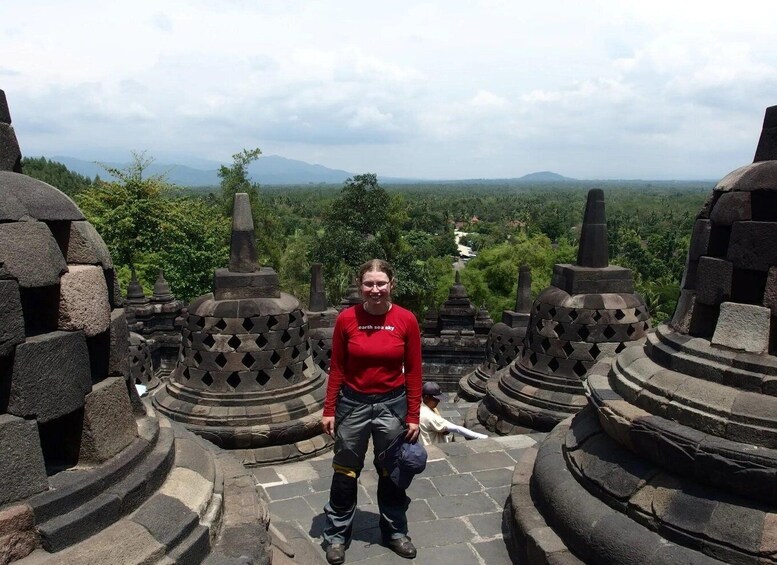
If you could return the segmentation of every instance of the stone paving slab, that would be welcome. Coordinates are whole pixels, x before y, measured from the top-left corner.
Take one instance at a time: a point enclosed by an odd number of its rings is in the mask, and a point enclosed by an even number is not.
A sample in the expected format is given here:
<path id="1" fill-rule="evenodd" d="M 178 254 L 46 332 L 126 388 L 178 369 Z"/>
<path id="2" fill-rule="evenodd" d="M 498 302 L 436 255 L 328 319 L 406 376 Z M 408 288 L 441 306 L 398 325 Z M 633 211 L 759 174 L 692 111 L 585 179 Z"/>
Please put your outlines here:
<path id="1" fill-rule="evenodd" d="M 407 492 L 412 501 L 408 511 L 409 533 L 419 551 L 415 560 L 403 560 L 381 544 L 376 501 L 377 475 L 372 464 L 372 455 L 368 453 L 365 467 L 359 480 L 358 501 L 353 538 L 346 554 L 346 563 L 473 565 L 497 565 L 513 563 L 504 535 L 510 531 L 505 527 L 503 513 L 515 464 L 523 453 L 543 438 L 544 433 L 515 436 L 496 436 L 481 440 L 466 441 L 457 436 L 452 443 L 428 446 L 429 458 L 425 472 L 415 478 Z M 332 471 L 330 453 L 310 460 L 252 470 L 253 475 L 268 497 L 272 523 L 287 534 L 288 543 L 299 550 L 298 558 L 311 563 L 325 563 L 322 536 L 324 525 L 323 506 L 328 500 Z M 462 423 L 472 403 L 452 401 L 453 394 L 448 392 L 443 411 L 456 423 Z"/>
<path id="2" fill-rule="evenodd" d="M 472 527 L 478 535 L 480 537 L 484 539 L 495 538 L 502 539 L 502 511 L 498 512 L 479 515 L 474 519 L 470 518 L 469 521 Z"/>

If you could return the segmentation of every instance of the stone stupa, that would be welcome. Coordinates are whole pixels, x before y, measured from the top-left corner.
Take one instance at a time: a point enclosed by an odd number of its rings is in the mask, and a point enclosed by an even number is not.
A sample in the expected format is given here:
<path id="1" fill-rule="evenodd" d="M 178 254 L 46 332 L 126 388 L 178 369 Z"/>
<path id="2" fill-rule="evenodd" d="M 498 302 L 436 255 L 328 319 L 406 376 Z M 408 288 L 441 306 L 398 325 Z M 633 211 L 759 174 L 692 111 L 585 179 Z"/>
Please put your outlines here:
<path id="1" fill-rule="evenodd" d="M 346 289 L 345 293 L 338 307 L 339 311 L 355 305 L 363 304 L 363 298 L 360 291 L 360 283 L 355 276 L 351 283 Z"/>
<path id="2" fill-rule="evenodd" d="M 504 435 L 524 432 L 528 430 L 549 431 L 560 421 L 582 409 L 586 404 L 583 382 L 588 372 L 597 361 L 613 356 L 627 347 L 642 342 L 649 328 L 649 311 L 642 298 L 634 292 L 633 276 L 629 269 L 609 264 L 604 198 L 602 189 L 593 189 L 588 193 L 576 264 L 555 264 L 551 286 L 541 292 L 533 304 L 529 326 L 521 356 L 500 373 L 500 378 L 488 381 L 486 395 L 477 407 L 477 419 L 489 430 Z"/>
<path id="3" fill-rule="evenodd" d="M 456 392 L 462 377 L 474 370 L 485 360 L 485 351 L 489 332 L 493 322 L 485 308 L 479 308 L 470 300 L 466 288 L 461 282 L 460 272 L 456 270 L 454 283 L 449 290 L 449 295 L 437 311 L 429 311 L 422 325 L 422 354 L 424 379 L 437 382 L 443 391 Z"/>
<path id="4" fill-rule="evenodd" d="M 511 490 L 513 530 L 523 550 L 533 563 L 610 563 L 614 565 L 674 563 L 705 564 L 731 563 L 764 565 L 777 563 L 777 363 L 774 341 L 777 301 L 777 106 L 768 108 L 754 162 L 727 175 L 715 187 L 694 225 L 679 302 L 671 322 L 650 333 L 644 346 L 634 347 L 592 369 L 585 385 L 592 406 L 558 426 L 537 449 L 528 452 L 515 471 Z"/>
<path id="5" fill-rule="evenodd" d="M 235 196 L 229 268 L 215 270 L 214 293 L 197 298 L 188 306 L 182 338 L 183 342 L 178 363 L 165 387 L 154 395 L 154 405 L 164 414 L 217 445 L 236 454 L 248 465 L 268 465 L 312 457 L 331 448 L 332 439 L 322 432 L 320 422 L 326 386 L 326 375 L 314 362 L 309 346 L 307 321 L 297 298 L 280 291 L 277 274 L 272 268 L 258 266 L 253 223 L 248 195 L 241 192 Z"/>
<path id="6" fill-rule="evenodd" d="M 491 327 L 486 345 L 486 360 L 473 371 L 463 377 L 459 382 L 458 396 L 465 400 L 475 402 L 483 398 L 486 393 L 486 383 L 499 371 L 506 367 L 520 354 L 529 324 L 531 305 L 531 272 L 528 265 L 524 265 L 519 268 L 516 296 L 515 310 L 505 310 L 502 314 L 502 320 Z"/>
<path id="7" fill-rule="evenodd" d="M 152 362 L 151 384 L 169 376 L 176 364 L 181 343 L 184 302 L 174 296 L 168 283 L 165 279 L 163 270 L 159 269 L 158 276 L 153 288 L 152 297 L 146 297 L 133 268 L 131 281 L 128 287 L 125 308 L 130 331 L 142 337 Z M 131 349 L 135 352 L 135 345 L 131 345 Z M 133 338 L 132 342 L 138 342 L 137 338 Z"/>
<path id="8" fill-rule="evenodd" d="M 238 461 L 152 411 L 141 402 L 129 377 L 127 322 L 116 287 L 111 257 L 100 235 L 68 196 L 50 185 L 15 171 L 20 152 L 15 143 L 4 93 L 0 89 L 0 564 L 15 562 L 45 565 L 199 563 L 209 557 L 216 563 L 234 563 L 242 554 L 259 564 L 270 560 L 269 509 L 246 471 Z M 243 530 L 252 532 L 251 537 L 236 537 Z"/>

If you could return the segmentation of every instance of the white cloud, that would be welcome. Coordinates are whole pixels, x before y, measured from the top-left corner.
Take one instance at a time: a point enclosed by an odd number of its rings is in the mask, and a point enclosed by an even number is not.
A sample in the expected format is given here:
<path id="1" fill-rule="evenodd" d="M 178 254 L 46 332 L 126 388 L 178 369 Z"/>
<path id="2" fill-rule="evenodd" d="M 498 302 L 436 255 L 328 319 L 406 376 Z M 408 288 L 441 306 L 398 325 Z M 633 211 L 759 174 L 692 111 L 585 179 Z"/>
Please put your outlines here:
<path id="1" fill-rule="evenodd" d="M 359 172 L 367 170 L 393 176 L 456 177 L 516 176 L 544 168 L 579 177 L 717 177 L 752 157 L 764 107 L 777 102 L 777 66 L 772 55 L 777 32 L 763 3 L 747 0 L 725 5 L 660 0 L 638 3 L 605 0 L 595 5 L 565 0 L 528 4 L 499 0 L 471 1 L 401 0 L 388 4 L 294 0 L 280 2 L 173 0 L 162 5 L 146 0 L 113 2 L 33 0 L 0 5 L 0 52 L 14 54 L 4 59 L 0 75 L 25 154 L 71 154 L 85 158 L 105 158 L 94 153 L 148 148 L 151 153 L 186 153 L 203 158 L 225 159 L 244 146 Z"/>
<path id="2" fill-rule="evenodd" d="M 477 108 L 489 108 L 502 109 L 508 107 L 508 101 L 505 99 L 487 90 L 479 90 L 475 96 L 469 101 L 470 105 Z"/>

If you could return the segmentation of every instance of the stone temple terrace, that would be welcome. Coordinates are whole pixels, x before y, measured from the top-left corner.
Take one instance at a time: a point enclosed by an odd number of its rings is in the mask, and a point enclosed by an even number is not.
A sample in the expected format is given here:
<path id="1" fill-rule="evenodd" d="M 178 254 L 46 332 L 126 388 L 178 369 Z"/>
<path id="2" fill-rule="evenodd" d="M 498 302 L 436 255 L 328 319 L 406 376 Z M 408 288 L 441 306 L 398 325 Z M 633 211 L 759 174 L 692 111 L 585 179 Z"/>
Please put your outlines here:
<path id="1" fill-rule="evenodd" d="M 489 438 L 428 446 L 428 466 L 411 484 L 410 534 L 419 552 L 414 564 L 777 564 L 777 147 L 777 106 L 767 109 L 754 160 L 720 179 L 696 217 L 677 304 L 670 321 L 655 326 L 630 270 L 610 263 L 604 192 L 589 191 L 576 262 L 554 265 L 550 285 L 532 300 L 530 269 L 518 264 L 516 303 L 495 324 L 484 307 L 473 302 L 458 273 L 447 299 L 422 320 L 424 379 L 439 381 L 445 392 L 443 416 L 487 434 Z M 312 264 L 308 305 L 282 288 L 274 266 L 258 264 L 254 221 L 246 193 L 234 196 L 229 263 L 214 272 L 212 291 L 187 303 L 173 296 L 162 269 L 149 297 L 133 275 L 129 288 L 121 288 L 107 244 L 75 203 L 57 188 L 24 174 L 21 151 L 4 91 L 0 95 L 0 564 L 324 564 L 322 513 L 332 476 L 332 441 L 319 426 L 337 313 L 360 300 L 355 286 L 340 304 L 327 303 L 324 264 Z M 360 477 L 359 502 L 347 563 L 404 563 L 381 543 L 376 503 L 371 497 L 377 478 L 367 471 Z"/>

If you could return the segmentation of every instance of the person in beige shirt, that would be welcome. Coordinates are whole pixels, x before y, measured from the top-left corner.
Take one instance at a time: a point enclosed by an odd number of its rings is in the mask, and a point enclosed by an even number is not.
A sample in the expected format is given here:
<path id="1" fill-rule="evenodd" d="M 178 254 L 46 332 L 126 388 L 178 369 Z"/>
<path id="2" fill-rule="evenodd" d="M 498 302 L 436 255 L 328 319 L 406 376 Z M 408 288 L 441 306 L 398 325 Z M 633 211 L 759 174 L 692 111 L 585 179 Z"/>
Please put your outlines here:
<path id="1" fill-rule="evenodd" d="M 470 439 L 482 439 L 488 436 L 475 432 L 461 426 L 456 425 L 442 417 L 437 409 L 438 404 L 443 398 L 441 389 L 436 382 L 429 381 L 423 384 L 422 393 L 422 402 L 420 414 L 420 438 L 424 445 L 444 443 L 451 441 L 451 433 L 458 433 Z"/>

